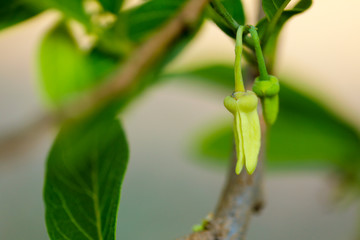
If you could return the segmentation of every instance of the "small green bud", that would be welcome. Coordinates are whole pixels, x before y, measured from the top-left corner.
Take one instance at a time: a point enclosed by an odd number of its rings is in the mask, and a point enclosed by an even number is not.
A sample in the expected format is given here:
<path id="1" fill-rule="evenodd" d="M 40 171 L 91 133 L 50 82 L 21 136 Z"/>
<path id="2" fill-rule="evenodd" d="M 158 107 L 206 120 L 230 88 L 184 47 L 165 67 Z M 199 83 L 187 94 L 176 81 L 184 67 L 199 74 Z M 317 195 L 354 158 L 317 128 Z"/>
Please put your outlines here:
<path id="1" fill-rule="evenodd" d="M 234 116 L 234 127 L 235 143 L 237 156 L 236 173 L 240 174 L 244 164 L 249 174 L 251 174 L 255 171 L 258 159 L 259 150 L 260 150 L 261 135 L 260 124 L 257 109 L 258 99 L 255 93 L 251 91 L 247 91 L 245 92 L 236 92 L 231 95 L 233 96 L 227 96 L 224 101 L 225 106 Z"/>
<path id="2" fill-rule="evenodd" d="M 279 110 L 279 97 L 280 96 L 276 95 L 271 97 L 266 97 L 262 100 L 263 108 L 263 115 L 265 120 L 269 125 L 273 125 L 275 122 L 276 121 Z"/>
<path id="3" fill-rule="evenodd" d="M 280 90 L 280 87 L 279 82 L 277 78 L 273 76 L 270 76 L 269 80 L 260 80 L 259 77 L 256 78 L 253 86 L 253 90 L 257 95 L 257 96 L 261 98 L 264 118 L 267 124 L 272 125 L 276 120 L 278 114 L 279 108 L 279 99 L 278 94 Z"/>

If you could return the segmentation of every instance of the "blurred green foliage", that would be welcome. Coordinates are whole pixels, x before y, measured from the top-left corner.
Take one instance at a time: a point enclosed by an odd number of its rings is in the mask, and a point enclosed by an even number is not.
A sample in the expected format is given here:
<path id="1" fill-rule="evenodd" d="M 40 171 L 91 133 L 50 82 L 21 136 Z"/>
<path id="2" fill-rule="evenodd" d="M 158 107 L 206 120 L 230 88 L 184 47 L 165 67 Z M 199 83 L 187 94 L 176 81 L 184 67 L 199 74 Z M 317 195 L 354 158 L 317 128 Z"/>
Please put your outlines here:
<path id="1" fill-rule="evenodd" d="M 184 4 L 185 0 L 174 0 L 170 1 L 164 0 L 156 0 L 154 1 L 149 1 L 139 6 L 124 12 L 123 19 L 126 23 L 126 34 L 131 41 L 137 43 L 143 41 L 147 38 L 157 29 L 161 26 L 170 18 L 175 15 L 180 8 Z"/>
<path id="2" fill-rule="evenodd" d="M 27 3 L 26 1 L 22 1 L 16 0 L 17 1 L 0 0 L 0 30 L 10 27 L 16 24 L 26 20 L 36 15 L 42 11 L 37 8 L 37 7 Z"/>
<path id="3" fill-rule="evenodd" d="M 60 23 L 53 28 L 45 37 L 42 42 L 39 55 L 39 61 L 42 84 L 46 94 L 53 103 L 60 105 L 73 96 L 82 92 L 98 83 L 116 67 L 118 62 L 118 58 L 106 55 L 96 49 L 85 51 L 79 48 L 74 38 L 71 34 L 70 30 L 64 23 Z"/>
<path id="4" fill-rule="evenodd" d="M 99 0 L 100 4 L 103 6 L 104 10 L 111 12 L 115 14 L 119 14 L 120 12 L 121 7 L 123 3 L 123 0 Z"/>
<path id="5" fill-rule="evenodd" d="M 280 93 L 280 110 L 277 122 L 269 131 L 267 142 L 267 156 L 270 166 L 298 168 L 300 166 L 304 167 L 323 166 L 344 168 L 343 167 L 349 165 L 349 161 L 359 161 L 360 151 L 360 139 L 358 131 L 339 117 L 330 112 L 322 105 L 318 101 L 315 97 L 298 91 L 282 82 Z M 212 124 L 199 131 L 204 134 L 198 139 L 197 148 L 197 154 L 200 159 L 207 161 L 227 163 L 231 153 L 231 147 L 233 140 L 232 126 L 228 123 L 220 123 L 216 125 Z M 233 90 L 233 66 L 222 64 L 217 65 L 211 65 L 191 70 L 168 74 L 164 77 L 185 79 L 193 81 L 196 80 L 202 83 L 226 89 L 231 93 Z"/>

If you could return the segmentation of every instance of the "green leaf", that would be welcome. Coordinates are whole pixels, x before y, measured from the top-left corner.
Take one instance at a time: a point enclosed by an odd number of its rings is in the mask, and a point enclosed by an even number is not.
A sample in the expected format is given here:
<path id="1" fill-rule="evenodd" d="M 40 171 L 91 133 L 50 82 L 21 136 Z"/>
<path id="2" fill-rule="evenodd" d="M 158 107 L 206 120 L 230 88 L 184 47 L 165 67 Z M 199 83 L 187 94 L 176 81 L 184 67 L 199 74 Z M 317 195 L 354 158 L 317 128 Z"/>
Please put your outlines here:
<path id="1" fill-rule="evenodd" d="M 0 3 L 0 30 L 9 27 L 26 20 L 36 15 L 41 12 L 41 11 L 37 9 L 23 1 L 19 0 L 1 0 Z"/>
<path id="2" fill-rule="evenodd" d="M 282 29 L 285 24 L 288 20 L 294 16 L 303 12 L 309 8 L 312 4 L 312 0 L 301 0 L 295 7 L 289 10 L 283 11 L 277 20 L 275 25 L 272 19 L 270 22 L 265 18 L 259 21 L 257 25 L 259 35 L 262 40 L 264 50 L 264 54 L 269 57 L 270 65 L 273 65 L 275 60 L 275 54 L 279 36 Z"/>
<path id="3" fill-rule="evenodd" d="M 331 163 L 338 166 L 342 163 L 350 164 L 349 162 L 355 159 L 359 159 L 360 151 L 360 138 L 358 132 L 351 126 L 330 112 L 309 95 L 299 92 L 282 82 L 280 93 L 280 110 L 277 122 L 271 129 L 268 140 L 267 155 L 270 163 L 281 166 L 290 165 L 315 165 L 320 164 L 324 165 Z M 213 162 L 215 158 L 222 162 L 226 162 L 229 155 L 229 148 L 228 144 L 232 141 L 233 135 L 231 129 L 231 124 L 221 125 L 217 128 L 212 125 L 201 132 L 207 131 L 206 135 L 198 144 L 199 154 Z M 215 84 L 227 88 L 230 94 L 233 90 L 233 67 L 224 65 L 216 65 L 167 75 L 167 77 L 195 80 L 201 80 L 201 82 L 208 84 Z"/>
<path id="4" fill-rule="evenodd" d="M 284 8 L 281 9 L 277 9 L 276 14 L 276 16 L 271 17 L 270 18 L 268 14 L 266 18 L 261 19 L 257 25 L 258 30 L 260 38 L 263 40 L 269 36 L 266 35 L 271 35 L 277 37 L 286 21 L 290 19 L 291 17 L 295 15 L 303 12 L 309 8 L 312 4 L 312 0 L 300 0 L 295 6 L 295 7 L 289 10 L 284 10 Z M 267 2 L 271 2 L 269 1 L 264 1 Z"/>
<path id="5" fill-rule="evenodd" d="M 77 45 L 67 27 L 63 24 L 59 24 L 52 30 L 45 37 L 41 45 L 39 57 L 40 73 L 43 87 L 48 97 L 54 104 L 59 105 L 73 96 L 93 86 L 101 81 L 117 66 L 118 60 L 116 57 L 106 55 L 96 49 L 89 52 L 82 51 Z"/>
<path id="6" fill-rule="evenodd" d="M 241 25 L 245 25 L 245 15 L 243 7 L 242 2 L 241 0 L 220 0 L 221 4 L 223 4 L 224 7 L 229 13 L 236 21 L 238 23 Z M 237 29 L 233 29 L 233 27 L 228 25 L 228 24 L 214 9 L 209 6 L 206 10 L 207 10 L 207 16 L 214 21 L 215 24 L 225 33 L 229 36 L 233 38 L 235 38 Z"/>
<path id="7" fill-rule="evenodd" d="M 133 50 L 140 44 L 150 37 L 153 33 L 171 19 L 180 9 L 186 0 L 175 0 L 171 1 L 161 0 L 152 0 L 144 3 L 133 8 L 120 12 L 114 25 L 109 29 L 108 29 L 100 35 L 99 43 L 99 47 L 105 51 L 113 54 L 130 55 Z"/>
<path id="8" fill-rule="evenodd" d="M 120 20 L 126 23 L 126 34 L 131 42 L 139 43 L 160 27 L 167 21 L 176 14 L 183 5 L 186 0 L 174 0 L 170 1 L 166 0 L 152 0 L 145 3 L 137 7 L 131 9 L 123 13 Z M 119 24 L 123 24 L 120 21 Z"/>
<path id="9" fill-rule="evenodd" d="M 181 8 L 186 0 L 174 0 L 170 1 L 164 0 L 151 0 L 144 3 L 133 8 L 120 12 L 114 25 L 109 29 L 108 29 L 99 36 L 99 47 L 105 51 L 113 54 L 130 55 L 133 50 L 140 44 L 150 37 L 153 33 L 171 19 Z"/>
<path id="10" fill-rule="evenodd" d="M 275 33 L 272 33 L 272 36 L 277 36 L 280 32 L 285 23 L 292 17 L 298 14 L 303 12 L 308 9 L 309 9 L 312 4 L 312 0 L 301 0 L 293 9 L 287 10 L 282 13 L 275 27 L 274 28 Z M 267 26 L 263 26 L 261 27 L 265 27 Z"/>
<path id="11" fill-rule="evenodd" d="M 122 5 L 123 1 L 124 0 L 99 0 L 103 7 L 106 11 L 109 11 L 115 14 L 118 14 Z"/>
<path id="12" fill-rule="evenodd" d="M 223 18 L 216 13 L 214 9 L 209 6 L 206 9 L 206 14 L 207 18 L 211 19 L 222 31 L 230 37 L 233 38 L 235 38 L 236 34 L 236 30 L 231 27 Z"/>
<path id="13" fill-rule="evenodd" d="M 270 22 L 270 20 L 278 18 L 284 10 L 286 6 L 290 3 L 291 0 L 262 0 L 262 3 L 263 9 Z"/>
<path id="14" fill-rule="evenodd" d="M 273 18 L 265 18 L 261 19 L 257 25 L 258 31 L 260 36 L 263 36 L 268 28 L 270 27 L 275 28 L 277 32 L 273 34 L 276 35 L 279 33 L 285 22 L 295 15 L 303 12 L 308 9 L 309 9 L 312 4 L 312 0 L 300 0 L 292 9 L 283 11 L 285 10 L 283 9 L 277 13 L 279 13 L 279 14 L 276 19 L 276 23 Z M 269 32 L 273 30 L 274 29 L 270 29 Z"/>
<path id="15" fill-rule="evenodd" d="M 245 15 L 243 7 L 242 2 L 241 0 L 221 0 L 221 1 L 225 8 L 230 14 L 240 25 L 244 25 L 245 23 Z"/>
<path id="16" fill-rule="evenodd" d="M 46 223 L 49 236 L 53 240 L 68 239 L 87 240 L 91 239 L 104 240 L 115 240 L 116 217 L 120 196 L 120 190 L 123 180 L 128 160 L 128 148 L 125 136 L 118 120 L 101 117 L 96 117 L 87 120 L 66 125 L 62 128 L 53 145 L 47 160 L 46 174 L 44 192 L 44 198 L 46 210 Z"/>

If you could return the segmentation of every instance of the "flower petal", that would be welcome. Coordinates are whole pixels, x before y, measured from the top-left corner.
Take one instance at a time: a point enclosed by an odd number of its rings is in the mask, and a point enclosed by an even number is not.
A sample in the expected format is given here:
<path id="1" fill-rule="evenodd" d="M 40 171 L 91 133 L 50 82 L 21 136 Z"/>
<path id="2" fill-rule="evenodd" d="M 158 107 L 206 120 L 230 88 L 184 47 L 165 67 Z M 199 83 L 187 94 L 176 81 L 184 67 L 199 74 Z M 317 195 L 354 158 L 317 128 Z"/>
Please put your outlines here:
<path id="1" fill-rule="evenodd" d="M 235 140 L 236 152 L 237 160 L 235 172 L 239 175 L 244 165 L 244 156 L 243 141 L 241 131 L 241 120 L 240 113 L 238 110 L 234 115 L 234 132 Z"/>
<path id="2" fill-rule="evenodd" d="M 249 174 L 251 174 L 255 171 L 258 159 L 260 149 L 261 141 L 261 135 L 260 124 L 257 109 L 250 112 L 240 112 L 241 122 L 241 129 L 245 159 L 246 168 Z"/>

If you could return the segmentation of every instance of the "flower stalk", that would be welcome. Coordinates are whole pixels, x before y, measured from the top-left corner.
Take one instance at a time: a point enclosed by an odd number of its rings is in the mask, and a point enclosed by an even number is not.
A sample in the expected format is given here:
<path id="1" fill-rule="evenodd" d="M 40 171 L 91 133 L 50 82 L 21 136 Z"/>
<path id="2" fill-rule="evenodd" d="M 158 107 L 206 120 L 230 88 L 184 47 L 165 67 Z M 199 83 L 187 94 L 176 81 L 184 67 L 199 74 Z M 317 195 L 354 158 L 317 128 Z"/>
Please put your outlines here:
<path id="1" fill-rule="evenodd" d="M 267 71 L 266 64 L 262 51 L 259 37 L 256 28 L 253 26 L 248 26 L 249 31 L 253 39 L 254 43 L 255 52 L 258 64 L 258 67 L 260 75 L 256 78 L 253 86 L 253 90 L 260 99 L 261 99 L 264 119 L 268 125 L 273 125 L 276 121 L 279 109 L 279 99 L 278 95 L 280 88 L 278 79 L 274 76 L 269 75 Z"/>
<path id="2" fill-rule="evenodd" d="M 261 132 L 259 118 L 257 110 L 258 102 L 258 98 L 254 92 L 245 90 L 241 68 L 242 46 L 242 39 L 244 31 L 244 26 L 240 26 L 237 31 L 235 50 L 235 64 L 234 68 L 235 78 L 235 91 L 231 96 L 227 96 L 224 101 L 225 107 L 234 115 L 234 134 L 236 150 L 237 162 L 235 170 L 236 174 L 240 174 L 244 166 L 249 174 L 251 174 L 255 171 L 258 160 L 259 150 L 260 152 Z"/>

